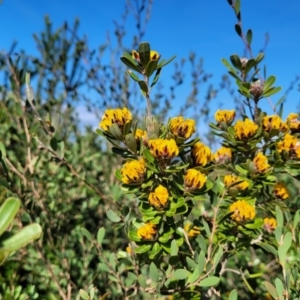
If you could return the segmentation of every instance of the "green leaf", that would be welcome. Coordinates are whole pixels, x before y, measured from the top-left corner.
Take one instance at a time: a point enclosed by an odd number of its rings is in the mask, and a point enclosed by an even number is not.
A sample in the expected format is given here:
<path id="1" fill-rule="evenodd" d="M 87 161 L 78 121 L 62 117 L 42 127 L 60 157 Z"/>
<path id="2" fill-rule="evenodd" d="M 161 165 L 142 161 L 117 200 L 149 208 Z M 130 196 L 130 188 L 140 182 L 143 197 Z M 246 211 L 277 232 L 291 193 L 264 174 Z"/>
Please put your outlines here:
<path id="1" fill-rule="evenodd" d="M 276 216 L 277 226 L 282 227 L 283 225 L 283 216 L 282 212 L 278 206 L 276 206 Z"/>
<path id="2" fill-rule="evenodd" d="M 153 246 L 151 250 L 148 254 L 150 259 L 154 259 L 160 252 L 162 248 L 158 242 L 156 242 Z"/>
<path id="3" fill-rule="evenodd" d="M 116 222 L 116 223 L 121 221 L 121 219 L 115 212 L 110 209 L 109 209 L 106 214 L 107 214 L 107 216 L 112 222 Z"/>
<path id="4" fill-rule="evenodd" d="M 158 64 L 157 69 L 159 69 L 165 66 L 175 59 L 176 57 L 176 55 L 173 56 L 169 59 L 166 60 L 164 59 Z"/>
<path id="5" fill-rule="evenodd" d="M 262 60 L 264 57 L 264 53 L 260 53 L 256 56 L 255 60 L 257 64 L 261 61 L 262 61 Z"/>
<path id="6" fill-rule="evenodd" d="M 19 209 L 20 205 L 20 200 L 16 198 L 13 197 L 7 198 L 0 208 L 0 237 L 4 231 L 6 231 L 12 221 L 17 213 Z"/>
<path id="7" fill-rule="evenodd" d="M 154 72 L 157 68 L 158 62 L 158 60 L 152 60 L 151 62 L 150 60 L 146 68 L 145 72 L 148 77 L 150 77 Z"/>
<path id="8" fill-rule="evenodd" d="M 150 44 L 146 42 L 141 42 L 143 43 L 140 43 L 138 51 L 140 59 L 140 61 L 143 67 L 146 68 L 147 65 L 150 60 L 150 53 L 151 47 L 150 49 Z"/>
<path id="9" fill-rule="evenodd" d="M 292 242 L 292 236 L 291 232 L 287 232 L 285 236 L 284 237 L 282 245 L 279 246 L 278 251 L 279 260 L 282 266 L 284 266 L 286 261 L 286 254 L 290 247 Z"/>
<path id="10" fill-rule="evenodd" d="M 284 286 L 282 281 L 278 278 L 275 279 L 275 284 L 277 295 L 283 295 L 284 290 Z"/>
<path id="11" fill-rule="evenodd" d="M 278 254 L 276 249 L 270 245 L 266 243 L 259 243 L 256 245 L 258 245 L 266 251 L 273 254 L 274 256 L 278 256 L 276 255 Z"/>
<path id="12" fill-rule="evenodd" d="M 206 263 L 205 255 L 204 251 L 201 251 L 198 257 L 198 268 L 199 274 L 203 274 L 202 273 L 205 267 Z"/>
<path id="13" fill-rule="evenodd" d="M 133 80 L 137 81 L 141 80 L 140 79 L 135 73 L 130 70 L 127 70 L 128 73 Z"/>
<path id="14" fill-rule="evenodd" d="M 242 36 L 242 32 L 241 28 L 239 24 L 236 24 L 235 27 L 236 33 L 241 37 Z"/>
<path id="15" fill-rule="evenodd" d="M 123 141 L 123 135 L 120 129 L 117 124 L 113 123 L 115 124 L 113 124 L 109 127 L 109 131 L 113 136 L 116 140 L 121 141 Z"/>
<path id="16" fill-rule="evenodd" d="M 195 269 L 197 266 L 196 262 L 194 260 L 187 256 L 186 259 L 186 261 L 188 265 L 191 269 Z"/>
<path id="17" fill-rule="evenodd" d="M 40 225 L 36 223 L 33 223 L 23 228 L 18 232 L 12 236 L 4 240 L 0 243 L 1 244 L 0 253 L 0 262 L 3 258 L 3 256 L 5 256 L 9 253 L 17 250 L 32 242 L 40 237 L 42 233 L 42 229 Z"/>
<path id="18" fill-rule="evenodd" d="M 238 300 L 238 294 L 236 289 L 235 289 L 230 292 L 228 300 Z"/>
<path id="19" fill-rule="evenodd" d="M 220 281 L 220 278 L 215 276 L 211 276 L 211 277 L 206 278 L 201 281 L 200 280 L 199 286 L 202 287 L 209 287 L 218 285 Z"/>
<path id="20" fill-rule="evenodd" d="M 145 277 L 141 274 L 138 276 L 138 282 L 141 287 L 144 288 L 147 286 Z"/>
<path id="21" fill-rule="evenodd" d="M 99 245 L 101 245 L 105 235 L 105 229 L 106 228 L 102 227 L 98 230 L 97 235 L 97 241 Z"/>
<path id="22" fill-rule="evenodd" d="M 171 256 L 177 256 L 179 248 L 178 247 L 175 239 L 173 239 L 171 243 Z"/>
<path id="23" fill-rule="evenodd" d="M 50 141 L 50 145 L 53 150 L 56 151 L 58 147 L 58 142 L 56 138 L 54 137 L 52 137 Z"/>
<path id="24" fill-rule="evenodd" d="M 235 0 L 234 7 L 234 9 L 237 16 L 240 12 L 240 0 Z"/>
<path id="25" fill-rule="evenodd" d="M 150 250 L 151 248 L 151 244 L 145 244 L 143 245 L 142 245 L 134 249 L 135 253 L 140 254 L 144 253 Z"/>
<path id="26" fill-rule="evenodd" d="M 277 295 L 276 289 L 272 284 L 266 281 L 264 281 L 264 284 L 266 289 L 274 299 L 277 299 L 278 297 L 278 293 Z"/>
<path id="27" fill-rule="evenodd" d="M 293 224 L 293 228 L 296 228 L 294 229 L 298 228 L 298 224 L 300 219 L 300 210 L 296 210 L 298 211 L 295 213 Z"/>
<path id="28" fill-rule="evenodd" d="M 139 236 L 138 238 L 137 231 L 135 230 L 131 230 L 128 232 L 128 236 L 130 240 L 135 241 L 139 241 L 141 240 Z"/>
<path id="29" fill-rule="evenodd" d="M 193 273 L 189 275 L 189 277 L 187 283 L 193 283 L 198 279 L 200 275 L 199 273 L 199 269 L 196 265 L 193 272 Z"/>
<path id="30" fill-rule="evenodd" d="M 246 37 L 249 47 L 250 46 L 252 41 L 252 31 L 250 28 L 247 32 Z"/>
<path id="31" fill-rule="evenodd" d="M 145 96 L 148 92 L 148 87 L 145 81 L 141 80 L 139 80 L 138 83 L 139 85 L 141 90 L 144 94 Z"/>
<path id="32" fill-rule="evenodd" d="M 137 72 L 142 74 L 142 72 L 138 66 L 137 65 L 136 61 L 132 58 L 131 54 L 127 53 L 123 53 L 123 56 L 120 58 L 123 63 L 128 67 L 132 69 Z"/>
<path id="33" fill-rule="evenodd" d="M 135 138 L 133 134 L 131 133 L 130 133 L 126 135 L 125 139 L 127 147 L 134 153 L 136 154 L 137 150 L 137 143 Z"/>
<path id="34" fill-rule="evenodd" d="M 80 230 L 83 236 L 85 236 L 89 241 L 93 241 L 93 237 L 90 232 L 86 229 L 84 228 L 80 228 Z"/>
<path id="35" fill-rule="evenodd" d="M 157 70 L 155 74 L 154 78 L 151 84 L 151 88 L 152 87 L 156 84 L 159 79 L 160 75 L 162 69 L 160 68 L 158 69 Z"/>
<path id="36" fill-rule="evenodd" d="M 179 269 L 175 270 L 175 271 L 173 275 L 175 279 L 176 278 L 178 280 L 183 280 L 187 278 L 189 276 L 190 272 L 188 270 L 184 269 Z"/>
<path id="37" fill-rule="evenodd" d="M 159 277 L 159 273 L 158 269 L 153 261 L 150 265 L 150 270 L 149 268 L 150 275 L 150 279 L 151 277 L 152 281 L 156 283 L 158 281 Z"/>
<path id="38" fill-rule="evenodd" d="M 81 298 L 86 300 L 90 299 L 89 296 L 89 295 L 85 290 L 81 289 L 79 290 L 79 294 Z"/>
<path id="39" fill-rule="evenodd" d="M 238 55 L 234 54 L 235 55 L 231 55 L 230 57 L 231 63 L 232 61 L 233 66 L 239 70 L 242 70 L 242 66 L 240 58 Z"/>
<path id="40" fill-rule="evenodd" d="M 275 76 L 271 76 L 267 78 L 264 83 L 264 91 L 268 90 L 274 83 L 276 79 L 276 78 Z"/>
<path id="41" fill-rule="evenodd" d="M 201 234 L 199 235 L 198 236 L 196 240 L 201 250 L 205 253 L 206 253 L 206 248 L 207 248 L 205 239 L 204 238 Z"/>
<path id="42" fill-rule="evenodd" d="M 265 91 L 264 90 L 263 97 L 269 97 L 280 91 L 282 88 L 280 87 L 273 87 L 269 89 Z"/>

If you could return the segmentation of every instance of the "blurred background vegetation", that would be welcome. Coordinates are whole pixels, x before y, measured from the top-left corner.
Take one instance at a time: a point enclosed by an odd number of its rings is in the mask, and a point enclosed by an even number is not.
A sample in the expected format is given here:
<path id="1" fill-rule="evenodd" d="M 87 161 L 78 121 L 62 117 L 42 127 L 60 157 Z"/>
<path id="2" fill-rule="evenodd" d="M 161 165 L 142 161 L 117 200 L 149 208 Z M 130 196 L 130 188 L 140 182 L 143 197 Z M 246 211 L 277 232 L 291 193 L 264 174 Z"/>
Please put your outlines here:
<path id="1" fill-rule="evenodd" d="M 84 108 L 100 120 L 104 110 L 111 107 L 127 107 L 142 120 L 145 106 L 138 90 L 131 81 L 119 59 L 121 52 L 134 50 L 143 39 L 151 11 L 152 0 L 137 0 L 135 13 L 136 31 L 131 44 L 124 45 L 125 23 L 128 13 L 122 16 L 111 31 L 110 39 L 102 42 L 97 49 L 89 49 L 84 36 L 78 34 L 79 20 L 75 20 L 73 24 L 64 23 L 59 28 L 54 28 L 49 17 L 45 17 L 45 26 L 42 32 L 35 33 L 34 37 L 39 53 L 35 56 L 23 51 L 16 52 L 16 43 L 0 55 L 1 84 L 0 89 L 0 148 L 2 155 L 2 163 L 0 167 L 1 191 L 1 200 L 10 195 L 19 196 L 23 206 L 13 226 L 23 226 L 35 222 L 42 224 L 43 238 L 10 256 L 0 267 L 0 299 L 76 299 L 80 288 L 88 290 L 91 284 L 97 289 L 97 295 L 102 295 L 109 291 L 111 299 L 125 299 L 130 293 L 127 270 L 122 268 L 122 251 L 126 251 L 128 240 L 121 225 L 115 226 L 105 214 L 110 207 L 120 211 L 131 199 L 122 193 L 113 174 L 121 163 L 111 152 L 108 145 L 94 133 L 94 128 L 83 123 L 80 118 L 80 108 Z M 154 113 L 160 120 L 165 120 L 174 109 L 175 90 L 185 81 L 189 80 L 190 90 L 176 109 L 181 114 L 201 120 L 201 124 L 207 124 L 211 115 L 211 104 L 222 90 L 226 91 L 234 101 L 237 111 L 242 112 L 243 102 L 226 74 L 216 87 L 210 81 L 211 75 L 203 67 L 203 60 L 193 52 L 186 59 L 176 59 L 174 73 L 168 86 L 163 86 L 163 78 L 152 94 Z M 99 227 L 106 227 L 106 236 L 101 249 L 95 246 L 94 239 Z M 210 134 L 208 127 L 200 137 L 213 146 L 216 142 Z M 25 80 L 26 71 L 30 73 L 32 90 L 28 91 Z M 226 283 L 228 291 L 235 285 L 234 274 Z M 240 265 L 249 266 L 247 260 L 254 260 L 250 258 L 238 258 Z M 192 74 L 185 74 L 184 67 L 188 62 Z M 199 90 L 205 85 L 205 94 L 199 97 Z M 141 293 L 133 299 L 147 299 Z M 291 86 L 299 84 L 296 79 Z M 244 299 L 250 299 L 245 292 Z M 136 209 L 131 202 L 132 210 Z"/>

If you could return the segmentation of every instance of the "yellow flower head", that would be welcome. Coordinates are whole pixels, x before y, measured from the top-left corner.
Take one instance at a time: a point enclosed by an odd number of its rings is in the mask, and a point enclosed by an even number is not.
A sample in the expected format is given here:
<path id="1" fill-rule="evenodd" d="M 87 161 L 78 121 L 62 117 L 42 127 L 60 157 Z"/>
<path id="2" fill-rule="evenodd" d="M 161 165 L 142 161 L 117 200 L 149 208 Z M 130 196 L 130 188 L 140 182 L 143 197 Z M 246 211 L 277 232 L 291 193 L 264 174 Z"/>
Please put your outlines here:
<path id="1" fill-rule="evenodd" d="M 194 161 L 197 166 L 204 166 L 211 162 L 213 159 L 213 155 L 209 147 L 200 142 L 198 142 L 193 146 L 192 151 L 192 156 Z"/>
<path id="2" fill-rule="evenodd" d="M 287 132 L 289 129 L 287 122 L 282 122 L 281 124 L 280 131 L 283 132 Z"/>
<path id="3" fill-rule="evenodd" d="M 229 124 L 227 123 L 232 123 L 235 117 L 235 110 L 218 110 L 215 114 L 215 120 L 219 123 L 223 122 Z"/>
<path id="4" fill-rule="evenodd" d="M 163 186 L 161 185 L 159 185 L 154 191 L 149 194 L 148 198 L 150 205 L 154 206 L 157 209 L 161 209 L 165 207 L 167 205 L 169 196 L 168 190 Z"/>
<path id="5" fill-rule="evenodd" d="M 154 140 L 149 140 L 149 143 L 148 143 L 150 151 L 151 151 L 152 155 L 158 159 L 170 159 L 175 157 L 179 154 L 179 150 L 177 145 L 174 139 L 167 140 L 163 139 L 152 139 Z"/>
<path id="6" fill-rule="evenodd" d="M 255 207 L 251 205 L 244 200 L 239 200 L 230 205 L 229 210 L 230 212 L 234 212 L 233 213 L 231 216 L 232 219 L 239 223 L 252 220 L 254 219 L 256 214 L 255 209 Z"/>
<path id="7" fill-rule="evenodd" d="M 273 129 L 275 129 L 280 130 L 282 126 L 282 121 L 280 117 L 276 115 L 271 115 L 273 116 L 265 116 L 263 119 L 263 129 L 268 132 L 269 132 Z"/>
<path id="8" fill-rule="evenodd" d="M 293 113 L 291 113 L 287 118 L 286 122 L 287 122 L 289 129 L 290 129 L 294 132 L 298 132 L 300 128 L 300 122 L 298 118 L 299 118 L 299 114 Z"/>
<path id="9" fill-rule="evenodd" d="M 277 143 L 278 152 L 282 153 L 280 152 L 284 151 L 289 152 L 290 156 L 293 156 L 297 158 L 298 160 L 300 157 L 300 143 L 295 136 L 289 134 L 285 134 L 283 141 Z"/>
<path id="10" fill-rule="evenodd" d="M 239 177 L 231 174 L 228 174 L 224 176 L 224 183 L 226 187 L 230 187 L 232 185 L 237 182 L 241 182 L 240 183 L 233 186 L 235 188 L 239 190 L 244 190 L 248 188 L 249 186 L 249 185 L 248 181 L 241 181 L 243 180 Z"/>
<path id="11" fill-rule="evenodd" d="M 221 147 L 222 148 L 218 149 L 214 155 L 214 159 L 216 163 L 227 163 L 231 161 L 232 159 L 232 152 L 231 148 Z"/>
<path id="12" fill-rule="evenodd" d="M 272 218 L 266 218 L 262 221 L 264 221 L 264 226 L 263 224 L 264 229 L 270 233 L 271 231 L 272 233 L 273 229 L 274 231 L 277 225 L 276 219 Z"/>
<path id="13" fill-rule="evenodd" d="M 122 181 L 123 182 L 127 184 L 136 183 L 140 183 L 143 181 L 146 170 L 145 163 L 143 159 L 139 159 L 141 160 L 132 160 L 125 163 L 121 169 Z"/>
<path id="14" fill-rule="evenodd" d="M 252 137 L 253 136 L 254 136 L 257 131 L 258 127 L 258 125 L 254 123 L 254 122 L 247 118 L 246 117 L 245 121 L 238 120 L 234 126 L 235 133 L 238 139 L 241 140 L 247 139 Z"/>
<path id="15" fill-rule="evenodd" d="M 133 250 L 131 244 L 127 244 L 129 245 L 126 247 L 126 251 L 130 256 L 133 252 Z"/>
<path id="16" fill-rule="evenodd" d="M 206 176 L 197 170 L 195 169 L 188 169 L 184 177 L 184 181 L 185 185 L 186 188 L 191 191 L 196 189 L 200 189 L 205 185 L 207 178 L 206 180 Z"/>
<path id="17" fill-rule="evenodd" d="M 110 109 L 106 110 L 99 125 L 103 130 L 107 131 L 112 124 L 116 124 L 118 125 L 120 129 L 122 129 L 124 125 L 128 122 L 132 120 L 132 115 L 130 111 L 126 108 L 121 109 L 117 108 L 119 109 Z"/>
<path id="18" fill-rule="evenodd" d="M 155 237 L 157 233 L 156 226 L 150 222 L 147 222 L 146 224 L 141 227 L 137 230 L 137 236 L 142 239 L 147 240 L 153 240 Z"/>
<path id="19" fill-rule="evenodd" d="M 274 187 L 274 193 L 276 197 L 281 199 L 284 200 L 288 198 L 289 197 L 289 193 L 287 188 L 286 187 L 283 183 L 276 183 Z"/>
<path id="20" fill-rule="evenodd" d="M 196 131 L 195 121 L 191 119 L 183 120 L 185 119 L 181 116 L 173 118 L 172 118 L 170 122 L 170 130 L 174 136 L 179 137 L 186 139 L 190 138 L 192 134 Z"/>
<path id="21" fill-rule="evenodd" d="M 141 139 L 147 135 L 147 132 L 141 129 L 136 129 L 135 136 L 136 140 L 140 141 Z"/>
<path id="22" fill-rule="evenodd" d="M 263 173 L 267 172 L 270 167 L 269 163 L 268 165 L 268 160 L 266 156 L 261 152 L 259 152 L 255 157 L 253 161 L 257 172 L 259 173 Z"/>
<path id="23" fill-rule="evenodd" d="M 160 57 L 160 56 L 157 51 L 151 50 L 150 53 L 150 60 L 153 61 L 157 61 Z M 138 52 L 134 50 L 132 50 L 132 58 L 133 58 L 138 62 L 140 63 L 140 57 Z"/>
<path id="24" fill-rule="evenodd" d="M 194 237 L 199 235 L 200 233 L 200 228 L 196 226 L 194 226 L 192 227 L 190 222 L 187 222 L 184 227 L 185 232 L 188 234 L 188 237 Z"/>

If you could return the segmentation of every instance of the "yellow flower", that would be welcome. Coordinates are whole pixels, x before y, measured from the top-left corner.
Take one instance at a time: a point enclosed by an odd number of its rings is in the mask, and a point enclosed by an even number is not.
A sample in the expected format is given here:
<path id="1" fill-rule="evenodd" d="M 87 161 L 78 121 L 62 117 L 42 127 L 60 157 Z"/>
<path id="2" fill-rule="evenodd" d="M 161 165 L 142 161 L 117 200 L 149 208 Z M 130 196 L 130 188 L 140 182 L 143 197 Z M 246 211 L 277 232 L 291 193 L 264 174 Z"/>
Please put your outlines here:
<path id="1" fill-rule="evenodd" d="M 273 229 L 274 231 L 277 225 L 276 219 L 272 218 L 266 218 L 262 221 L 264 221 L 264 226 L 263 224 L 264 229 L 270 233 L 271 231 L 272 233 Z"/>
<path id="2" fill-rule="evenodd" d="M 239 177 L 231 174 L 228 174 L 224 176 L 224 183 L 226 187 L 232 187 L 230 186 L 237 182 L 241 182 L 240 183 L 233 186 L 235 188 L 239 190 L 244 190 L 248 188 L 249 186 L 249 185 L 248 181 L 241 181 L 243 180 Z"/>
<path id="3" fill-rule="evenodd" d="M 147 132 L 141 129 L 136 129 L 135 136 L 136 140 L 140 140 L 139 141 L 148 134 L 147 133 Z"/>
<path id="4" fill-rule="evenodd" d="M 151 50 L 150 53 L 150 59 L 151 61 L 155 61 L 159 59 L 160 57 L 160 56 L 157 51 Z M 132 51 L 132 58 L 133 58 L 138 62 L 140 63 L 140 59 L 139 54 L 137 51 L 133 50 Z"/>
<path id="5" fill-rule="evenodd" d="M 117 108 L 119 109 L 110 109 L 106 110 L 102 118 L 102 120 L 99 124 L 100 128 L 101 128 L 106 131 L 110 129 L 109 128 L 112 124 L 116 124 L 118 125 L 120 129 L 122 129 L 124 125 L 128 122 L 132 120 L 132 115 L 130 111 L 126 108 L 121 109 Z"/>
<path id="6" fill-rule="evenodd" d="M 234 213 L 231 216 L 232 219 L 239 223 L 247 221 L 252 220 L 254 219 L 256 214 L 254 206 L 251 205 L 244 200 L 239 200 L 230 205 L 229 211 Z"/>
<path id="7" fill-rule="evenodd" d="M 296 131 L 298 132 L 300 128 L 300 122 L 298 118 L 299 118 L 299 114 L 293 113 L 291 113 L 287 118 L 286 122 L 287 122 L 289 129 L 290 129 L 294 132 Z"/>
<path id="8" fill-rule="evenodd" d="M 153 240 L 155 237 L 157 232 L 156 227 L 155 225 L 150 222 L 145 223 L 142 227 L 140 227 L 137 231 L 137 236 L 142 239 L 147 240 Z"/>
<path id="9" fill-rule="evenodd" d="M 289 152 L 290 156 L 295 158 L 300 159 L 300 143 L 295 136 L 288 134 L 287 133 L 284 137 L 283 141 L 277 143 L 278 152 L 280 153 L 283 151 Z"/>
<path id="10" fill-rule="evenodd" d="M 288 152 L 294 150 L 296 147 L 297 143 L 297 139 L 296 137 L 289 134 L 285 134 L 284 138 L 282 142 L 278 142 L 277 147 L 279 152 L 286 151 Z"/>
<path id="11" fill-rule="evenodd" d="M 269 163 L 268 165 L 268 160 L 266 156 L 261 152 L 259 152 L 255 157 L 253 161 L 257 172 L 259 173 L 263 173 L 267 172 L 270 167 Z"/>
<path id="12" fill-rule="evenodd" d="M 159 159 L 170 159 L 177 156 L 179 154 L 179 150 L 177 145 L 174 139 L 167 140 L 163 139 L 154 139 L 149 141 L 148 145 L 153 156 Z"/>
<path id="13" fill-rule="evenodd" d="M 183 120 L 185 119 L 181 116 L 173 118 L 172 118 L 170 122 L 170 129 L 172 133 L 174 136 L 179 137 L 186 139 L 188 139 L 196 130 L 195 121 L 191 119 Z"/>
<path id="14" fill-rule="evenodd" d="M 258 125 L 254 123 L 254 122 L 247 118 L 246 117 L 245 121 L 238 120 L 234 126 L 235 133 L 238 139 L 240 140 L 247 139 L 253 136 L 254 136 L 257 131 L 258 127 Z"/>
<path id="15" fill-rule="evenodd" d="M 215 114 L 215 119 L 217 122 L 218 123 L 224 122 L 225 123 L 229 123 L 233 122 L 233 121 L 235 117 L 235 110 L 218 110 Z"/>
<path id="16" fill-rule="evenodd" d="M 213 159 L 213 155 L 209 147 L 200 142 L 198 142 L 193 146 L 192 151 L 192 156 L 194 161 L 197 166 L 204 166 L 211 162 Z"/>
<path id="17" fill-rule="evenodd" d="M 143 181 L 146 170 L 145 163 L 143 159 L 139 159 L 141 160 L 132 160 L 125 163 L 121 169 L 122 181 L 123 182 L 127 184 L 136 183 L 140 183 Z"/>
<path id="18" fill-rule="evenodd" d="M 217 163 L 227 163 L 231 161 L 232 159 L 232 152 L 231 148 L 221 147 L 222 148 L 218 149 L 214 155 L 214 159 L 216 162 Z"/>
<path id="19" fill-rule="evenodd" d="M 288 198 L 289 197 L 289 193 L 286 187 L 283 183 L 276 183 L 274 187 L 274 193 L 276 197 L 281 199 L 284 200 Z"/>
<path id="20" fill-rule="evenodd" d="M 154 206 L 157 209 L 161 209 L 165 207 L 167 205 L 169 196 L 168 190 L 163 186 L 161 185 L 159 185 L 154 191 L 149 194 L 148 198 L 150 205 Z"/>
<path id="21" fill-rule="evenodd" d="M 184 177 L 184 181 L 185 185 L 186 188 L 191 191 L 196 189 L 200 189 L 205 185 L 206 181 L 206 176 L 197 170 L 195 169 L 188 169 Z"/>
<path id="22" fill-rule="evenodd" d="M 200 228 L 196 226 L 191 227 L 191 223 L 189 222 L 187 222 L 184 227 L 185 232 L 188 234 L 188 237 L 194 237 L 200 234 Z"/>
<path id="23" fill-rule="evenodd" d="M 287 122 L 282 122 L 281 124 L 280 131 L 283 132 L 287 132 L 289 129 Z"/>
<path id="24" fill-rule="evenodd" d="M 133 250 L 131 244 L 127 244 L 129 245 L 126 247 L 126 251 L 130 256 L 133 252 Z"/>
<path id="25" fill-rule="evenodd" d="M 273 129 L 275 129 L 280 130 L 282 126 L 282 121 L 280 117 L 276 115 L 271 115 L 273 116 L 266 116 L 264 117 L 262 122 L 263 124 L 263 129 L 268 132 L 269 132 Z"/>

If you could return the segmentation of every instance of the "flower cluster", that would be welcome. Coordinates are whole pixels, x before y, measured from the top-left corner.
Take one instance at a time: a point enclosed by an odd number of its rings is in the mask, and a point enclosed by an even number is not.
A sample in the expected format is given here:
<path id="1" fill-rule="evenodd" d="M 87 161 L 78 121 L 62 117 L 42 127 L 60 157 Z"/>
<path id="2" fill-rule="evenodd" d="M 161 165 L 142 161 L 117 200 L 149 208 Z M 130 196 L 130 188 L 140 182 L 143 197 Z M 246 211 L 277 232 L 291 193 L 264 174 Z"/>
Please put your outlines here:
<path id="1" fill-rule="evenodd" d="M 174 136 L 179 137 L 186 139 L 190 138 L 192 134 L 196 131 L 195 121 L 191 119 L 183 120 L 185 119 L 181 116 L 171 119 L 170 124 L 170 130 Z"/>
<path id="2" fill-rule="evenodd" d="M 174 139 L 167 140 L 163 139 L 152 139 L 154 140 L 149 140 L 149 141 L 148 145 L 151 152 L 154 157 L 161 160 L 167 160 L 171 159 L 175 157 L 179 154 L 179 150 L 177 145 Z"/>
<path id="3" fill-rule="evenodd" d="M 240 177 L 230 174 L 228 174 L 224 176 L 224 183 L 227 188 L 233 187 L 239 190 L 244 190 L 248 188 L 249 186 L 249 185 L 248 181 L 244 180 L 243 181 Z"/>
<path id="4" fill-rule="evenodd" d="M 127 183 L 125 184 L 140 183 L 143 181 L 146 170 L 145 163 L 143 159 L 139 159 L 141 160 L 131 160 L 124 164 L 121 170 L 122 178 L 122 182 Z"/>
<path id="5" fill-rule="evenodd" d="M 197 142 L 194 146 L 192 150 L 192 156 L 196 165 L 199 166 L 203 166 L 203 167 L 210 163 L 213 159 L 213 155 L 209 147 L 200 142 Z"/>
<path id="6" fill-rule="evenodd" d="M 106 110 L 102 119 L 102 120 L 99 125 L 103 130 L 108 131 L 110 127 L 114 124 L 117 124 L 120 129 L 122 129 L 124 125 L 128 122 L 132 120 L 132 115 L 130 111 L 126 108 L 122 108 L 124 109 L 112 109 Z"/>
<path id="7" fill-rule="evenodd" d="M 254 122 L 247 118 L 246 117 L 245 121 L 238 120 L 234 126 L 234 128 L 236 136 L 239 140 L 246 140 L 254 136 L 256 133 L 258 129 L 258 125 L 254 123 Z"/>
<path id="8" fill-rule="evenodd" d="M 247 221 L 252 220 L 254 219 L 256 214 L 255 209 L 256 208 L 243 200 L 239 200 L 230 205 L 229 210 L 229 211 L 233 213 L 230 217 L 238 223 L 239 223 Z"/>

